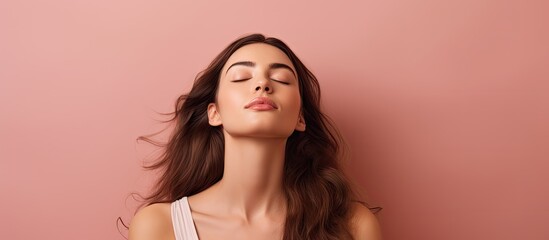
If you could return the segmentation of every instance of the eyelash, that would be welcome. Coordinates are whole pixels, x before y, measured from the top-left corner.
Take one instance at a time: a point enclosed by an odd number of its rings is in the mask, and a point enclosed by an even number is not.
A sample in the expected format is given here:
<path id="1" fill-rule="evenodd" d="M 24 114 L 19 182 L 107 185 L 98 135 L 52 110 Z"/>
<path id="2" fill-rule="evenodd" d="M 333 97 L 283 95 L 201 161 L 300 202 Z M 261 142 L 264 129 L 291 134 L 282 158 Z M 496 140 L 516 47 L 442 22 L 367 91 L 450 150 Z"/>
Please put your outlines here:
<path id="1" fill-rule="evenodd" d="M 286 85 L 289 85 L 291 83 L 287 82 L 274 79 L 270 79 L 272 80 L 279 83 Z"/>
<path id="2" fill-rule="evenodd" d="M 286 85 L 290 85 L 290 83 L 288 82 L 278 80 L 274 79 L 270 79 L 273 81 Z M 242 82 L 250 79 L 248 78 L 246 79 L 240 79 L 234 80 L 231 82 Z"/>
<path id="3" fill-rule="evenodd" d="M 230 82 L 242 82 L 250 79 L 236 79 L 238 80 L 233 80 Z"/>

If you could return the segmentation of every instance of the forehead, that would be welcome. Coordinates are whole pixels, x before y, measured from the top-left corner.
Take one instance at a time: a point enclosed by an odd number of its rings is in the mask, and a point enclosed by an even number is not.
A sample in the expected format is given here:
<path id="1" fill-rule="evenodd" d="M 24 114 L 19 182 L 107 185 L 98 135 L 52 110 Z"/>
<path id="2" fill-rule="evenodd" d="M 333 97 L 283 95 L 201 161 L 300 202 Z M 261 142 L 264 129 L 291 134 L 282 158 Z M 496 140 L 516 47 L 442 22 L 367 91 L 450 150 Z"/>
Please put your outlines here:
<path id="1" fill-rule="evenodd" d="M 267 65 L 271 63 L 282 63 L 287 65 L 295 69 L 291 61 L 284 52 L 277 48 L 268 44 L 262 43 L 254 43 L 252 44 L 246 45 L 240 48 L 232 54 L 224 65 L 223 70 L 225 70 L 232 64 L 236 62 L 245 61 L 249 61 L 254 62 L 259 65 Z"/>

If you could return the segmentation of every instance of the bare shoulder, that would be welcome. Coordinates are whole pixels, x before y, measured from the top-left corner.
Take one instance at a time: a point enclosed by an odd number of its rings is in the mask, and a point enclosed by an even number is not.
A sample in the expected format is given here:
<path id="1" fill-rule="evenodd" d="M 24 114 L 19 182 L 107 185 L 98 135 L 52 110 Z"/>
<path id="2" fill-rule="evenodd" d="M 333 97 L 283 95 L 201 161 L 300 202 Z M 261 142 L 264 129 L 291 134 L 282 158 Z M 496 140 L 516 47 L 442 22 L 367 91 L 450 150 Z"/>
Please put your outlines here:
<path id="1" fill-rule="evenodd" d="M 359 203 L 353 203 L 352 212 L 351 224 L 351 228 L 353 235 L 354 239 L 361 240 L 381 240 L 381 232 L 380 227 L 378 221 L 376 217 L 368 208 L 363 205 Z"/>
<path id="2" fill-rule="evenodd" d="M 170 203 L 157 203 L 148 206 L 138 211 L 131 221 L 129 228 L 129 240 L 173 240 L 174 236 L 171 218 L 171 212 Z"/>

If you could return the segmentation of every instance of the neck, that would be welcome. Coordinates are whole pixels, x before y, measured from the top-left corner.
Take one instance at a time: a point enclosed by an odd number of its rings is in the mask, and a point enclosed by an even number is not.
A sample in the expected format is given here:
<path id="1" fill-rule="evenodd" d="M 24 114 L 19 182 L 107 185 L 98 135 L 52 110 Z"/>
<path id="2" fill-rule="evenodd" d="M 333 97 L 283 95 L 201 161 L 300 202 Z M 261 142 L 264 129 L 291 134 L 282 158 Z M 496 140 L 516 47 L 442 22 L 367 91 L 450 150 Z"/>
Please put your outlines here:
<path id="1" fill-rule="evenodd" d="M 253 217 L 253 215 L 262 215 L 274 211 L 280 211 L 285 207 L 286 203 L 282 185 L 283 169 L 284 165 L 285 153 L 286 139 L 274 138 L 236 138 L 226 134 L 225 139 L 224 174 L 223 177 L 215 186 L 223 196 L 227 204 L 227 210 L 247 218 Z"/>

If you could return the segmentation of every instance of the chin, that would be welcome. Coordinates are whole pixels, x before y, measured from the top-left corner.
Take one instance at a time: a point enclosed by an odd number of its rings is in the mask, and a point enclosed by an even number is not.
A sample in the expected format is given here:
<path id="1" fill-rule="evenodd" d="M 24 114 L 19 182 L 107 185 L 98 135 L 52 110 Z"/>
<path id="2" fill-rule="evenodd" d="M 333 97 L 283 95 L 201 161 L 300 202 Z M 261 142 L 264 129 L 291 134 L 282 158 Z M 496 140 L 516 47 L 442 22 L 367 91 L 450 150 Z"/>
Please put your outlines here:
<path id="1" fill-rule="evenodd" d="M 231 136 L 236 137 L 244 137 L 271 138 L 287 138 L 293 133 L 293 129 L 276 129 L 272 127 L 268 128 L 259 128 L 247 129 L 243 131 L 243 128 L 239 131 L 235 131 L 225 130 L 225 132 Z"/>

